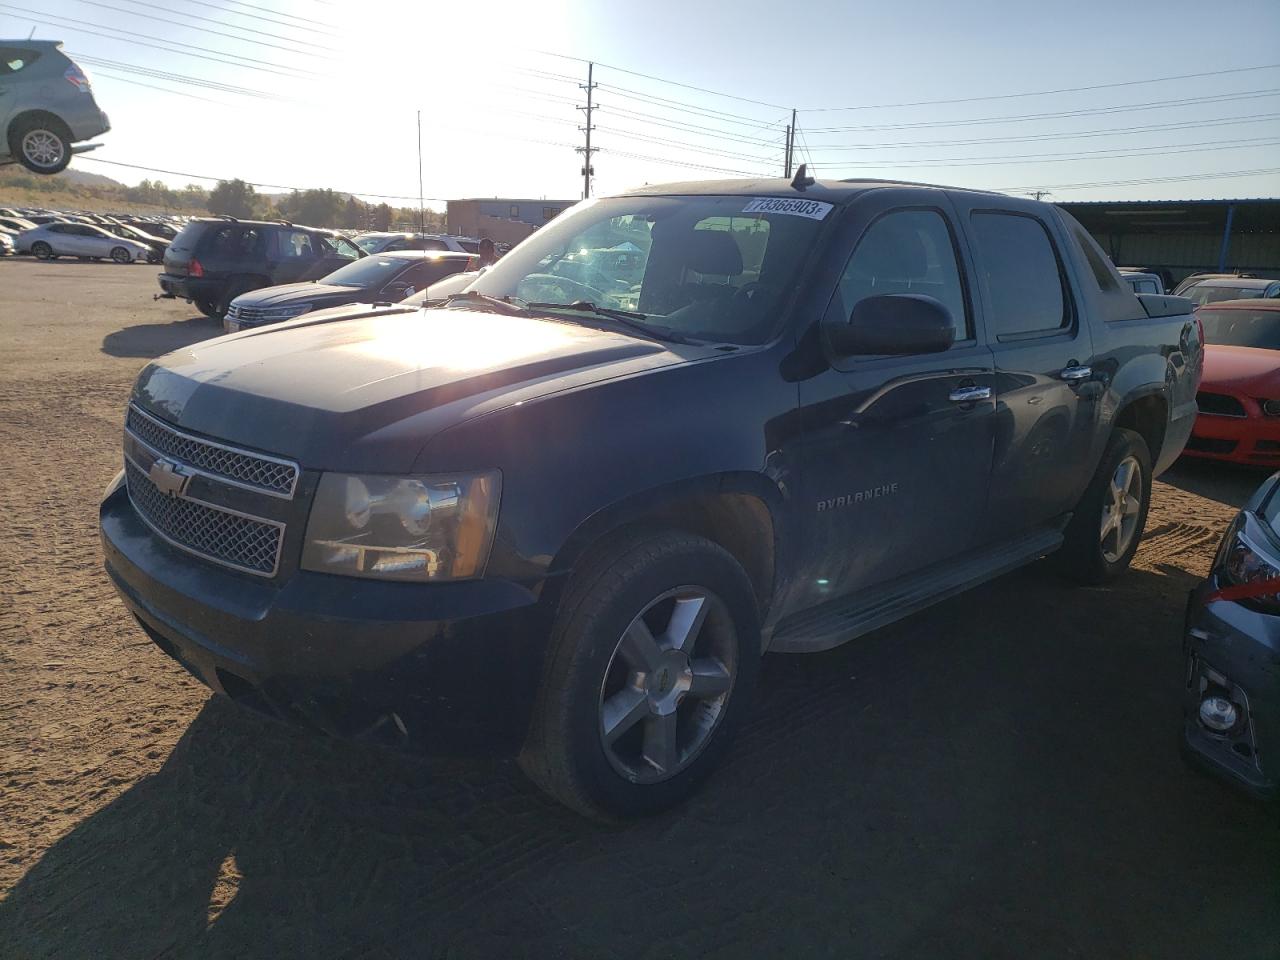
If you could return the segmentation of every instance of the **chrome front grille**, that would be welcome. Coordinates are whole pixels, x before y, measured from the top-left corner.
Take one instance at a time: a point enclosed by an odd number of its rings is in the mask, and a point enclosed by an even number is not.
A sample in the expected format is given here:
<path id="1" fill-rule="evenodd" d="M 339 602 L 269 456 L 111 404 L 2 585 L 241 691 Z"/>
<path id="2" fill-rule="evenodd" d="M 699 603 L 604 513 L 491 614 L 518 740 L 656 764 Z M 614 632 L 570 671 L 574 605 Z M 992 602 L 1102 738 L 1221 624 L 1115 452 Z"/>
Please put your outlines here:
<path id="1" fill-rule="evenodd" d="M 179 431 L 130 405 L 127 415 L 126 428 L 145 444 L 161 454 L 181 461 L 209 474 L 237 485 L 291 499 L 297 484 L 299 469 L 295 463 L 209 441 Z"/>
<path id="2" fill-rule="evenodd" d="M 285 524 L 232 512 L 190 498 L 165 495 L 136 463 L 126 459 L 125 463 L 127 487 L 131 502 L 145 521 L 167 541 L 187 551 L 233 568 L 262 576 L 274 576 L 278 569 Z"/>

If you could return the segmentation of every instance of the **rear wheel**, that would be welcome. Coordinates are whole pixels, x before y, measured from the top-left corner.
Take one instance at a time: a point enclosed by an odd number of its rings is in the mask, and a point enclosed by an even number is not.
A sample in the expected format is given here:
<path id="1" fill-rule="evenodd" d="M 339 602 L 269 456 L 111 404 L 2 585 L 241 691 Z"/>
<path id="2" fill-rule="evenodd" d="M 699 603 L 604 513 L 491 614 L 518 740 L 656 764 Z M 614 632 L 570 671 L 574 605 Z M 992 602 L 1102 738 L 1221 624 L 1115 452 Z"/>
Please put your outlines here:
<path id="1" fill-rule="evenodd" d="M 125 264 L 131 263 L 133 259 L 132 255 L 125 247 L 117 246 L 112 249 L 110 255 L 112 260 L 118 263 Z"/>
<path id="2" fill-rule="evenodd" d="M 630 533 L 593 552 L 572 575 L 553 630 L 545 673 L 521 767 L 538 785 L 564 804 L 597 819 L 656 813 L 683 800 L 718 763 L 747 707 L 759 664 L 760 637 L 754 595 L 744 570 L 724 549 L 703 538 L 675 531 Z"/>
<path id="3" fill-rule="evenodd" d="M 18 122 L 10 134 L 10 152 L 24 167 L 35 173 L 49 175 L 59 173 L 68 166 L 71 158 L 71 134 L 66 125 L 56 117 L 44 115 L 31 117 Z"/>
<path id="4" fill-rule="evenodd" d="M 218 301 L 206 298 L 194 298 L 192 302 L 204 316 L 214 319 L 220 319 L 221 315 L 218 311 Z"/>
<path id="5" fill-rule="evenodd" d="M 31 248 L 32 255 L 41 260 L 47 260 L 56 258 L 52 248 L 47 242 L 41 241 L 36 241 Z"/>
<path id="6" fill-rule="evenodd" d="M 1065 574 L 1082 583 L 1101 584 L 1126 571 L 1141 540 L 1150 502 L 1152 476 L 1150 452 L 1143 437 L 1131 429 L 1117 428 L 1113 433 L 1098 469 L 1065 532 L 1065 543 L 1058 555 L 1058 565 Z"/>

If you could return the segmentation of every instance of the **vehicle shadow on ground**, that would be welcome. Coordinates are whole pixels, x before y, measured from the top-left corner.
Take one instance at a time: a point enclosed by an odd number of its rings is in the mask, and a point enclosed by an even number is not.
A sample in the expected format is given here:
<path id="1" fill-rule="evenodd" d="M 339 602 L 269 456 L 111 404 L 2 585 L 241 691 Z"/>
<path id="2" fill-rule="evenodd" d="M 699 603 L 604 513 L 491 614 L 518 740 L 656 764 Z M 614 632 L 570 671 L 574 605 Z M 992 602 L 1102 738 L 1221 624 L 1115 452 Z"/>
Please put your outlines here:
<path id="1" fill-rule="evenodd" d="M 589 823 L 540 796 L 508 764 L 424 763 L 283 730 L 216 698 L 203 708 L 162 767 L 56 843 L 0 906 L 0 940 L 21 957 L 297 957 L 846 957 L 1265 956 L 1280 936 L 1274 897 L 1280 831 L 1269 813 L 1181 764 L 1177 747 L 1183 667 L 1179 636 L 1182 601 L 1194 578 L 1176 568 L 1133 571 L 1112 588 L 1072 589 L 1041 565 L 1008 577 L 835 651 L 807 657 L 768 657 L 755 711 L 726 764 L 688 805 L 669 815 L 615 827 Z"/>
<path id="2" fill-rule="evenodd" d="M 171 322 L 167 324 L 145 323 L 124 328 L 106 335 L 103 339 L 101 350 L 110 356 L 124 358 L 153 358 L 174 350 L 217 336 L 221 336 L 223 332 L 219 322 L 201 315 L 184 320 Z"/>
<path id="3" fill-rule="evenodd" d="M 1158 479 L 1182 490 L 1238 508 L 1243 506 L 1262 482 L 1274 471 L 1269 467 L 1239 464 L 1191 458 L 1182 458 Z"/>

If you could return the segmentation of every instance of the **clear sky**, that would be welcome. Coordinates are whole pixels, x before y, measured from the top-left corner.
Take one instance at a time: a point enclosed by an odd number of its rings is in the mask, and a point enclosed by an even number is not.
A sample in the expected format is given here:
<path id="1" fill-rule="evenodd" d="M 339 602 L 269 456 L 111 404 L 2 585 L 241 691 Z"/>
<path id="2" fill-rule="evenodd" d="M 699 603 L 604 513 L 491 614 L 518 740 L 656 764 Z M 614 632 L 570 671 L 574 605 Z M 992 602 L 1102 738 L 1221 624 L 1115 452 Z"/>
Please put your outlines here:
<path id="1" fill-rule="evenodd" d="M 418 192 L 416 111 L 422 109 L 425 194 L 429 197 L 497 196 L 572 199 L 581 195 L 579 144 L 587 60 L 596 60 L 595 192 L 606 193 L 639 183 L 782 172 L 785 125 L 798 107 L 797 160 L 810 160 L 819 177 L 890 177 L 1024 192 L 1047 187 L 1053 200 L 1280 196 L 1280 0 L 1151 3 L 904 0 L 889 2 L 718 0 L 424 2 L 401 0 L 0 0 L 0 36 L 59 39 L 90 75 L 114 126 L 92 158 L 154 169 L 134 169 L 78 158 L 74 166 L 131 183 L 149 175 L 180 187 L 198 175 L 285 186 L 330 187 L 363 196 L 414 197 Z M 1217 75 L 1135 83 L 1198 72 Z"/>

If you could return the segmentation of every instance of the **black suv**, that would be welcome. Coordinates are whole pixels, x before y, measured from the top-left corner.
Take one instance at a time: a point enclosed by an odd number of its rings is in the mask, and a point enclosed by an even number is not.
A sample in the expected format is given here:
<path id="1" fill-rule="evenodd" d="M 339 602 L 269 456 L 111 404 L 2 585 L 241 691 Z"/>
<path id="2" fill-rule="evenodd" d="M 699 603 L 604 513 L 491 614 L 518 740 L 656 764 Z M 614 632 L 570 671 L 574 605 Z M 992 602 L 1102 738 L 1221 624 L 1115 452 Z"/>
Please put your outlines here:
<path id="1" fill-rule="evenodd" d="M 233 299 L 246 292 L 268 286 L 317 279 L 365 255 L 353 242 L 333 231 L 292 224 L 286 221 L 253 221 L 222 217 L 191 220 L 171 243 L 164 257 L 164 270 L 158 277 L 164 298 L 181 298 L 193 303 L 204 315 L 221 320 Z"/>

